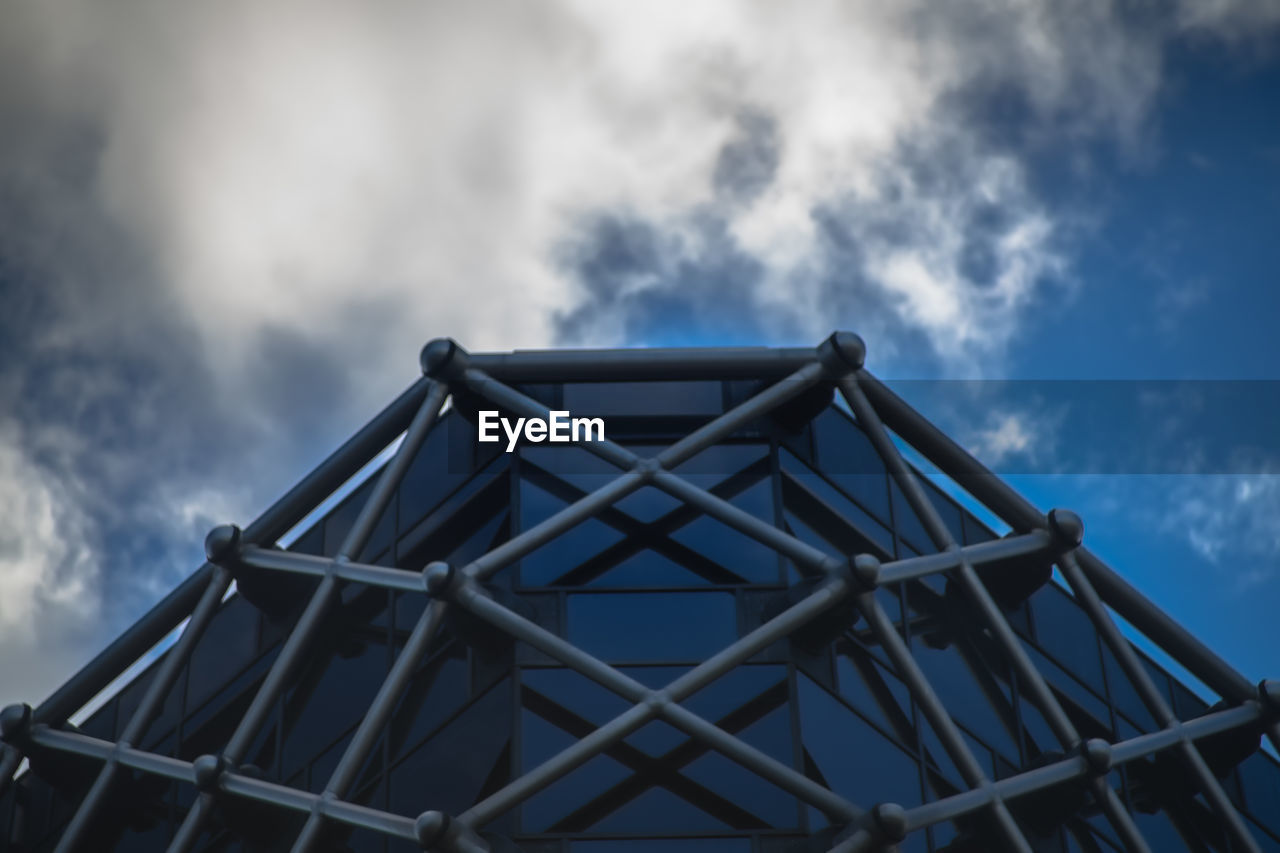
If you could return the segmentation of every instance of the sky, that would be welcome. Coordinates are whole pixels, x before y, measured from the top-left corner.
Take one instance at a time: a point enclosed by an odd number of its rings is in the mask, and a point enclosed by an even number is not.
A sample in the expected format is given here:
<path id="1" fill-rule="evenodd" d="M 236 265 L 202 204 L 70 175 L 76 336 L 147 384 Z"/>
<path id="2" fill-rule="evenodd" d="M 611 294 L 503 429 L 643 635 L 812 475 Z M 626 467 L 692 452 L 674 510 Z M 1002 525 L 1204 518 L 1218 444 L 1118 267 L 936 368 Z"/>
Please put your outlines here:
<path id="1" fill-rule="evenodd" d="M 1274 615 L 1280 600 L 1280 463 L 1267 440 L 1280 403 L 1280 234 L 1280 2 L 1273 0 L 859 2 L 400 2 L 0 0 L 0 655 L 0 703 L 40 700 L 197 565 L 211 525 L 251 519 L 416 377 L 420 345 L 447 334 L 473 350 L 555 346 L 814 344 L 838 327 L 865 337 L 869 366 L 1044 507 L 1070 506 L 1086 520 L 1086 544 L 1252 679 L 1280 676 Z"/>

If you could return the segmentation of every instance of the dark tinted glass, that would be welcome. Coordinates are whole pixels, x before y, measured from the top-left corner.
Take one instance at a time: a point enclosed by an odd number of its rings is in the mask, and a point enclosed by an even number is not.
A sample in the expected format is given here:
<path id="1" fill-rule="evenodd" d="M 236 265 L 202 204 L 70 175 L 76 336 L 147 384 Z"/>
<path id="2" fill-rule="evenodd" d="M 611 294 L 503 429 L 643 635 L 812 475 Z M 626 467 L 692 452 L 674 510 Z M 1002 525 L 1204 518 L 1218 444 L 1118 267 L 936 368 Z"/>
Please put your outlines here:
<path id="1" fill-rule="evenodd" d="M 219 689 L 237 672 L 245 667 L 252 661 L 258 650 L 257 633 L 259 618 L 258 611 L 241 597 L 233 596 L 224 603 L 196 645 L 189 666 L 187 702 L 189 712 Z"/>
<path id="2" fill-rule="evenodd" d="M 1069 596 L 1054 584 L 1047 584 L 1029 599 L 1038 642 L 1045 652 L 1100 694 L 1105 695 L 1097 635 L 1089 618 Z"/>
<path id="3" fill-rule="evenodd" d="M 910 756 L 861 720 L 824 689 L 802 674 L 798 679 L 801 732 L 808 758 L 816 765 L 823 783 L 861 808 L 869 808 L 879 802 L 894 802 L 908 808 L 921 802 L 917 764 Z M 811 825 L 826 825 L 826 819 L 810 808 Z M 874 773 L 867 772 L 867 768 L 876 768 Z"/>
<path id="4" fill-rule="evenodd" d="M 716 592 L 592 594 L 573 594 L 568 597 L 568 639 L 590 653 L 605 660 L 629 661 L 648 660 L 699 661 L 717 652 L 737 638 L 735 602 L 732 594 Z"/>

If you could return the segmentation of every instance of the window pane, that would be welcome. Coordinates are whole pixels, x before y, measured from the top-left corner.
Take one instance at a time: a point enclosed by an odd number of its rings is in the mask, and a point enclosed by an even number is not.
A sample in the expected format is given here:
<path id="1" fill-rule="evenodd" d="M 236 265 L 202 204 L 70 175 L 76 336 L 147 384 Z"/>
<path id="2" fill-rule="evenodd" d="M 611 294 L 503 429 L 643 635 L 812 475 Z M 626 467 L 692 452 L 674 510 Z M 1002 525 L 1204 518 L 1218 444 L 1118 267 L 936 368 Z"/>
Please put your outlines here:
<path id="1" fill-rule="evenodd" d="M 1048 584 L 1033 594 L 1029 601 L 1035 625 L 1037 641 L 1043 650 L 1070 672 L 1101 695 L 1105 695 L 1097 635 L 1091 621 L 1070 596 L 1054 584 Z"/>
<path id="2" fill-rule="evenodd" d="M 258 652 L 257 632 L 259 617 L 257 610 L 239 595 L 230 597 L 221 607 L 194 648 L 189 665 L 187 708 L 189 713 L 225 684 L 231 677 L 249 664 Z"/>
<path id="3" fill-rule="evenodd" d="M 503 777 L 498 764 L 503 758 L 512 730 L 512 699 L 509 682 L 502 682 L 490 690 L 444 728 L 395 767 L 390 774 L 389 810 L 404 815 L 416 815 L 427 809 L 436 809 L 449 814 L 458 814 L 477 802 L 485 782 L 493 774 Z"/>
<path id="4" fill-rule="evenodd" d="M 840 411 L 831 407 L 813 421 L 817 466 L 843 490 L 883 522 L 889 523 L 889 508 L 888 483 L 883 463 L 863 431 Z"/>
<path id="5" fill-rule="evenodd" d="M 575 594 L 568 597 L 568 638 L 587 652 L 606 660 L 700 661 L 722 649 L 737 639 L 735 602 L 732 594 L 715 592 L 678 593 Z"/>
<path id="6" fill-rule="evenodd" d="M 635 416 L 668 415 L 715 415 L 723 411 L 723 397 L 721 383 L 717 381 L 655 381 L 651 382 L 626 382 L 564 384 L 564 407 L 575 416 L 600 415 Z"/>
<path id="7" fill-rule="evenodd" d="M 911 757 L 858 718 L 816 683 L 801 673 L 798 679 L 802 738 L 809 757 L 815 763 L 827 786 L 863 809 L 881 802 L 894 802 L 908 808 L 921 802 L 917 764 Z M 826 824 L 826 819 L 811 809 L 811 820 L 820 826 Z"/>

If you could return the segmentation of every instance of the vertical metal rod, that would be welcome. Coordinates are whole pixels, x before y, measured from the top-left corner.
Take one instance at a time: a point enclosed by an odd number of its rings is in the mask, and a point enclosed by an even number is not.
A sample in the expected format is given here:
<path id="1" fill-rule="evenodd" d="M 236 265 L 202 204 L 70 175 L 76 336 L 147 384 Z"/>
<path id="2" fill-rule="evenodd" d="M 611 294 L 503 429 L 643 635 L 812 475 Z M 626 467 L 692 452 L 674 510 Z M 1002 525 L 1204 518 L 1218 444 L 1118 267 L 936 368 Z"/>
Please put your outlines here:
<path id="1" fill-rule="evenodd" d="M 323 795 L 343 799 L 357 780 L 357 774 L 383 734 L 400 697 L 408 686 L 416 667 L 426 656 L 432 641 L 438 632 L 447 611 L 447 603 L 434 599 L 419 618 L 405 646 L 397 657 L 393 666 L 326 785 Z M 292 848 L 295 853 L 301 853 L 310 849 L 322 839 L 326 821 L 319 812 L 311 812 Z"/>
<path id="2" fill-rule="evenodd" d="M 223 752 L 222 759 L 230 769 L 240 764 L 275 704 L 283 693 L 339 595 L 342 582 L 331 572 L 323 577 L 272 665 Z M 392 461 L 383 471 L 371 497 L 378 497 L 382 505 L 366 501 L 342 547 L 343 552 L 359 554 L 374 529 L 389 498 L 436 420 L 447 393 L 447 386 L 433 382 Z M 197 840 L 213 809 L 214 795 L 202 791 L 186 816 L 168 849 L 169 853 L 187 853 Z"/>
<path id="3" fill-rule="evenodd" d="M 1019 680 L 1020 686 L 1024 685 L 1062 746 L 1070 752 L 1082 744 L 1079 734 L 1046 682 L 1034 665 L 970 563 L 964 557 L 950 531 L 893 442 L 879 417 L 853 376 L 845 376 L 839 383 L 841 392 L 912 509 L 939 550 L 961 553 L 961 557 L 955 575 L 980 617 L 1007 655 Z M 1090 788 L 1099 806 L 1129 849 L 1139 853 L 1150 853 L 1150 848 L 1105 777 L 1090 782 Z"/>
<path id="4" fill-rule="evenodd" d="M 1158 690 L 1129 642 L 1124 638 L 1071 552 L 1066 552 L 1059 558 L 1058 565 L 1080 605 L 1092 622 L 1115 657 L 1125 675 L 1137 691 L 1142 702 L 1161 728 L 1176 728 L 1180 724 L 1168 703 Z M 1231 834 L 1233 849 L 1237 844 L 1251 853 L 1260 853 L 1260 849 L 1196 746 L 1183 735 L 1176 750 L 1200 787 L 1211 807 Z"/>
<path id="5" fill-rule="evenodd" d="M 212 620 L 232 580 L 232 571 L 218 565 L 205 592 L 178 640 L 168 652 L 121 735 L 120 744 L 127 747 L 139 743 L 168 696 L 197 643 Z M 54 853 L 72 853 L 84 845 L 97 812 L 106 800 L 117 774 L 118 763 L 113 757 L 106 762 L 61 836 Z"/>
<path id="6" fill-rule="evenodd" d="M 348 746 L 326 785 L 326 792 L 340 798 L 347 794 L 362 766 L 374 747 L 419 661 L 424 657 L 443 620 L 446 606 L 440 602 L 432 602 L 424 611 Z M 379 479 L 365 507 L 345 538 L 337 558 L 358 560 L 378 521 L 424 441 L 447 394 L 447 386 L 437 382 L 407 432 L 404 442 Z M 312 811 L 293 846 L 294 851 L 306 851 L 319 841 L 324 832 L 326 820 L 322 812 Z"/>
<path id="7" fill-rule="evenodd" d="M 1031 853 L 1031 847 L 1002 800 L 992 793 L 991 784 L 963 737 L 889 618 L 873 593 L 862 593 L 856 600 L 860 611 L 921 709 L 954 764 L 972 789 L 986 791 L 997 829 L 1013 849 L 1022 853 Z"/>

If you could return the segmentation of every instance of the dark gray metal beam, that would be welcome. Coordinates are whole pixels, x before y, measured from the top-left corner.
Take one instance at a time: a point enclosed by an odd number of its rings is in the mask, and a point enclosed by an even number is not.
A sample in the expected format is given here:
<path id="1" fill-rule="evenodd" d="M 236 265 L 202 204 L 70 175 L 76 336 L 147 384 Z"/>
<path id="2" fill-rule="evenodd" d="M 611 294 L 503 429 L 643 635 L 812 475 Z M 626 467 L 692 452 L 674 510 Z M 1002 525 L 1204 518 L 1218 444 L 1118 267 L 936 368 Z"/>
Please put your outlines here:
<path id="1" fill-rule="evenodd" d="M 1033 700 L 1056 737 L 1067 752 L 1082 747 L 1081 738 L 1060 704 L 1022 647 L 1007 620 L 981 581 L 972 565 L 962 556 L 953 573 L 973 606 L 1006 655 L 1021 685 Z M 852 374 L 840 380 L 841 391 L 912 510 L 924 526 L 926 533 L 940 551 L 961 553 L 960 547 L 888 434 L 878 413 L 868 399 L 858 379 Z M 1101 810 L 1128 850 L 1138 853 L 1150 853 L 1150 849 L 1118 796 L 1103 777 L 1090 780 L 1091 791 Z"/>
<path id="2" fill-rule="evenodd" d="M 471 365 L 497 380 L 510 383 L 620 381 L 645 381 L 711 379 L 761 379 L 780 378 L 790 374 L 813 360 L 814 350 L 810 347 L 789 348 L 744 347 L 740 348 L 699 348 L 518 350 L 510 353 L 477 353 L 470 356 Z"/>
<path id="3" fill-rule="evenodd" d="M 245 528 L 244 539 L 248 543 L 269 545 L 295 525 L 323 499 L 344 483 L 403 431 L 426 396 L 432 382 L 424 377 L 414 384 Z M 214 567 L 206 562 L 35 709 L 33 718 L 40 723 L 60 723 L 85 704 L 162 639 L 190 614 L 206 588 Z"/>
<path id="4" fill-rule="evenodd" d="M 323 576 L 231 736 L 219 759 L 232 769 L 240 764 L 276 702 L 283 694 L 341 591 L 342 581 L 335 571 Z M 341 546 L 335 564 L 346 562 L 361 554 L 390 497 L 436 420 L 448 394 L 447 386 L 428 380 L 427 391 L 405 432 L 405 437 L 392 461 L 383 470 L 375 487 Z M 214 808 L 214 793 L 204 790 L 192 805 L 169 846 L 169 853 L 185 853 L 193 848 Z"/>
<path id="5" fill-rule="evenodd" d="M 1015 490 L 889 389 L 865 371 L 860 371 L 858 382 L 886 425 L 1016 530 L 1025 531 L 1046 525 L 1045 516 Z M 1185 667 L 1200 680 L 1226 698 L 1239 702 L 1254 698 L 1257 694 L 1253 684 L 1117 574 L 1098 557 L 1082 546 L 1077 553 L 1080 564 L 1103 599 L 1122 617 Z"/>

